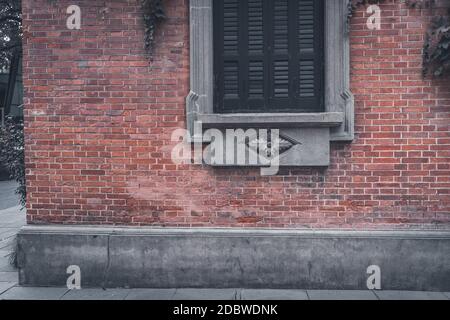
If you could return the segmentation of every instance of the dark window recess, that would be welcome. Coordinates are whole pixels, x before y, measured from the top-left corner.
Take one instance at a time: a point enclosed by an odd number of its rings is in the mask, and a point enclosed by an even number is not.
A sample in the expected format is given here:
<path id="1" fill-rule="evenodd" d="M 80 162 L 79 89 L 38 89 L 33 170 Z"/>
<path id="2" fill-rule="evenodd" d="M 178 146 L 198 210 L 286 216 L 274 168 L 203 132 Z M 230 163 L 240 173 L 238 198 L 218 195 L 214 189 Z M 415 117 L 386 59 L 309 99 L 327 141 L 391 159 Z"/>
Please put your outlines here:
<path id="1" fill-rule="evenodd" d="M 324 31 L 324 9 L 323 0 L 214 0 L 214 108 L 216 113 L 249 112 L 323 112 L 323 82 L 324 58 L 323 53 Z"/>

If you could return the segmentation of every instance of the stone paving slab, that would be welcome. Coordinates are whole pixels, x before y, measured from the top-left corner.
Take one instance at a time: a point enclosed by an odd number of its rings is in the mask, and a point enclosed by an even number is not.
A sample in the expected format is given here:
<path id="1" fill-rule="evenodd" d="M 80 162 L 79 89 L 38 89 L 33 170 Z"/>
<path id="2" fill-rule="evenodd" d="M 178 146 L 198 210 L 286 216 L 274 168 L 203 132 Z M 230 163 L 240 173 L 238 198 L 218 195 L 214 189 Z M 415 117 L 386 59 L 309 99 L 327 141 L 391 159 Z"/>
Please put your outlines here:
<path id="1" fill-rule="evenodd" d="M 0 258 L 0 272 L 17 272 L 17 270 L 12 267 L 9 262 L 8 258 Z"/>
<path id="2" fill-rule="evenodd" d="M 0 199 L 2 200 L 0 203 L 0 210 L 11 207 L 16 206 L 19 204 L 19 197 L 15 192 L 18 186 L 17 182 L 13 181 L 0 181 Z"/>
<path id="3" fill-rule="evenodd" d="M 245 289 L 240 292 L 240 299 L 243 300 L 308 300 L 308 296 L 306 290 L 285 290 L 257 289 Z"/>
<path id="4" fill-rule="evenodd" d="M 100 289 L 83 289 L 79 290 L 71 290 L 66 293 L 62 298 L 62 300 L 123 300 L 126 298 L 130 291 L 129 289 L 110 289 L 106 290 Z"/>
<path id="5" fill-rule="evenodd" d="M 16 234 L 25 224 L 25 222 L 13 222 L 15 223 L 10 223 L 6 225 L 8 228 L 12 228 L 16 229 Z"/>
<path id="6" fill-rule="evenodd" d="M 63 295 L 69 290 L 66 288 L 60 288 L 32 287 L 20 287 L 16 286 L 11 288 L 0 296 L 0 299 L 7 300 L 58 300 L 63 297 Z"/>
<path id="7" fill-rule="evenodd" d="M 11 282 L 18 283 L 18 272 L 16 271 L 12 271 L 10 272 L 0 272 L 0 282 Z"/>
<path id="8" fill-rule="evenodd" d="M 375 293 L 380 300 L 448 300 L 448 297 L 444 293 L 436 292 L 430 292 L 408 291 L 376 291 Z"/>
<path id="9" fill-rule="evenodd" d="M 0 219 L 8 219 L 8 222 L 0 222 L 2 225 L 2 227 L 0 227 L 0 230 L 7 228 L 12 228 L 17 230 L 18 232 L 20 228 L 26 224 L 26 220 L 25 217 L 20 217 L 22 216 L 16 217 L 11 217 L 13 218 L 5 217 L 0 215 Z M 23 213 L 16 213 L 16 215 L 20 215 Z M 25 215 L 25 213 L 22 214 Z"/>
<path id="10" fill-rule="evenodd" d="M 377 296 L 372 291 L 366 290 L 348 290 L 344 291 L 338 290 L 306 290 L 310 300 L 378 300 Z"/>
<path id="11" fill-rule="evenodd" d="M 173 298 L 173 300 L 235 300 L 237 295 L 237 289 L 177 289 Z"/>
<path id="12" fill-rule="evenodd" d="M 5 239 L 7 240 L 0 241 L 0 251 L 8 251 L 8 253 L 10 252 L 11 244 L 11 239 Z M 3 255 L 2 257 L 4 257 Z"/>
<path id="13" fill-rule="evenodd" d="M 14 207 L 4 210 L 0 210 L 0 250 L 5 250 L 11 243 L 15 236 L 18 232 L 22 226 L 26 225 L 26 218 L 25 211 L 20 211 L 20 207 Z"/>
<path id="14" fill-rule="evenodd" d="M 16 223 L 21 221 L 24 222 L 26 217 L 24 208 L 23 211 L 21 206 L 16 206 L 6 209 L 4 209 L 0 210 L 0 218 L 2 221 L 1 225 L 4 226 L 9 223 Z"/>
<path id="15" fill-rule="evenodd" d="M 10 251 L 5 249 L 1 249 L 0 252 L 0 259 L 7 258 L 9 256 L 10 252 Z"/>
<path id="16" fill-rule="evenodd" d="M 0 228 L 4 228 L 11 227 L 8 225 L 12 224 L 15 224 L 25 220 L 25 212 L 20 212 L 20 208 L 18 207 L 16 208 L 12 208 L 5 210 L 0 210 Z"/>
<path id="17" fill-rule="evenodd" d="M 125 299 L 128 300 L 172 300 L 175 295 L 176 291 L 176 289 L 131 289 Z"/>
<path id="18" fill-rule="evenodd" d="M 26 223 L 23 221 L 21 221 L 25 219 L 18 219 L 18 221 L 14 222 L 15 221 L 8 222 L 10 223 L 5 223 L 4 227 L 11 228 L 13 228 L 19 231 L 21 227 L 25 225 Z"/>
<path id="19" fill-rule="evenodd" d="M 0 216 L 3 221 L 2 226 L 7 226 L 8 223 L 12 223 L 25 222 L 26 220 L 26 211 L 24 208 L 23 211 L 21 206 L 16 206 L 18 207 L 14 207 L 4 210 L 0 210 Z M 5 217 L 5 219 L 2 218 Z"/>
<path id="20" fill-rule="evenodd" d="M 0 241 L 2 241 L 13 238 L 17 233 L 18 232 L 18 228 L 0 228 Z"/>
<path id="21" fill-rule="evenodd" d="M 327 290 L 301 290 L 239 289 L 107 289 L 109 290 L 96 289 L 69 290 L 65 288 L 52 288 L 22 287 L 16 286 L 16 282 L 0 282 L 0 299 L 15 300 L 56 300 L 60 299 L 67 300 L 141 300 L 252 300 L 363 300 L 376 300 L 378 296 L 383 300 L 450 300 L 450 293 L 428 292 L 394 291 L 349 291 Z"/>
<path id="22" fill-rule="evenodd" d="M 18 206 L 10 208 L 4 210 L 0 210 L 0 218 L 2 221 L 1 225 L 3 226 L 1 227 L 7 227 L 9 223 L 14 223 L 25 222 L 26 220 L 26 212 L 24 208 L 23 211 L 21 206 Z"/>
<path id="23" fill-rule="evenodd" d="M 11 246 L 11 242 L 8 238 L 8 240 L 0 241 L 0 251 L 4 251 L 9 250 L 9 249 Z"/>
<path id="24" fill-rule="evenodd" d="M 8 290 L 9 289 L 13 287 L 18 283 L 15 282 L 0 282 L 0 299 L 2 299 L 2 294 Z"/>

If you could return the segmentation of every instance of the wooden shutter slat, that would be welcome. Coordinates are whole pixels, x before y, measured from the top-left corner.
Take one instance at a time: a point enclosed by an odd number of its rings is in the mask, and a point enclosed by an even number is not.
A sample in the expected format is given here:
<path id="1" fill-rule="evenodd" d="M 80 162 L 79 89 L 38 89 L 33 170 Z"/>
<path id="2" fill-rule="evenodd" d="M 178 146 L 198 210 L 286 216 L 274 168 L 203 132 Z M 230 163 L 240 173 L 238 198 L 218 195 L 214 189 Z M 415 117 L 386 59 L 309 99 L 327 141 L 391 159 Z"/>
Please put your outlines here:
<path id="1" fill-rule="evenodd" d="M 314 98 L 315 94 L 315 87 L 314 46 L 314 29 L 315 31 L 314 22 L 314 0 L 302 0 L 298 2 L 299 8 L 298 33 L 299 59 L 299 66 L 298 73 L 299 85 L 298 92 L 300 100 L 303 98 Z"/>
<path id="2" fill-rule="evenodd" d="M 249 56 L 253 56 L 257 55 L 262 56 L 264 52 L 264 35 L 263 16 L 263 12 L 264 0 L 248 0 L 248 44 Z"/>
<path id="3" fill-rule="evenodd" d="M 239 81 L 240 86 L 239 89 L 239 106 L 236 108 L 243 110 L 247 110 L 248 108 L 249 74 L 249 56 L 248 43 L 249 39 L 248 20 L 248 1 L 239 1 L 239 47 Z"/>
<path id="4" fill-rule="evenodd" d="M 298 0 L 298 31 L 297 35 L 299 52 L 298 63 L 298 86 L 297 90 L 298 98 L 298 105 L 300 109 L 310 109 L 314 108 L 314 111 L 322 111 L 322 90 L 323 86 L 322 83 L 323 79 L 322 74 L 323 61 L 322 54 L 322 45 L 323 37 L 321 33 L 323 29 L 323 2 L 315 0 Z"/>
<path id="5" fill-rule="evenodd" d="M 240 68 L 241 62 L 240 41 L 240 22 L 241 18 L 240 9 L 240 0 L 216 0 L 214 4 L 217 8 L 215 16 L 215 24 L 217 18 L 217 25 L 219 29 L 216 34 L 221 40 L 215 49 L 215 55 L 222 58 L 215 60 L 215 69 L 219 69 L 216 75 L 220 78 L 216 79 L 218 88 L 216 91 L 218 95 L 216 102 L 216 109 L 220 109 L 224 112 L 233 112 L 233 110 L 240 107 L 240 103 L 241 95 L 240 91 L 242 86 L 240 82 Z"/>
<path id="6" fill-rule="evenodd" d="M 264 19 L 263 15 L 264 11 L 264 0 L 248 0 L 247 12 L 248 16 L 248 88 L 247 105 L 250 110 L 264 110 L 265 106 L 264 96 L 265 92 L 264 87 L 265 72 L 264 65 L 264 51 L 265 47 L 264 38 Z"/>
<path id="7" fill-rule="evenodd" d="M 215 91 L 215 111 L 220 112 L 299 112 L 322 111 L 323 99 L 323 0 L 214 0 L 214 36 L 215 46 L 214 73 L 216 78 Z"/>
<path id="8" fill-rule="evenodd" d="M 271 96 L 269 110 L 275 110 L 280 109 L 289 104 L 290 87 L 289 82 L 289 75 L 290 71 L 289 64 L 289 35 L 293 33 L 289 29 L 289 0 L 279 0 L 275 1 L 272 1 L 272 10 L 271 14 L 272 18 L 272 30 L 271 34 L 272 38 L 272 49 L 270 53 L 271 59 L 272 77 L 267 79 L 271 88 Z"/>

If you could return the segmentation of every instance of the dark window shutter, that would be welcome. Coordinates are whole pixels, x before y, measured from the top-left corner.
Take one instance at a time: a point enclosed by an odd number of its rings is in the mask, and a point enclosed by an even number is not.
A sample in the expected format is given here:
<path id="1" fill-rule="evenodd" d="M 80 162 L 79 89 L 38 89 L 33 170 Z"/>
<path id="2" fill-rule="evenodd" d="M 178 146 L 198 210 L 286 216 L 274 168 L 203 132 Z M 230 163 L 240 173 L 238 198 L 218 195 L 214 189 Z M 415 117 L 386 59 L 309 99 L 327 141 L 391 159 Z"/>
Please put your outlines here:
<path id="1" fill-rule="evenodd" d="M 219 41 L 214 41 L 215 53 L 214 59 L 215 79 L 215 95 L 220 105 L 223 112 L 229 111 L 240 108 L 240 98 L 242 95 L 240 91 L 242 75 L 239 74 L 240 64 L 241 64 L 239 51 L 240 35 L 240 21 L 242 18 L 239 12 L 239 0 L 221 0 L 215 2 L 214 22 L 216 23 L 214 37 L 222 39 Z"/>
<path id="2" fill-rule="evenodd" d="M 264 110 L 266 102 L 265 101 L 265 58 L 264 15 L 264 3 L 268 0 L 248 0 L 248 4 L 246 9 L 248 16 L 248 88 L 248 94 L 245 106 L 251 111 L 255 111 Z M 243 3 L 247 1 L 240 1 Z"/>
<path id="3" fill-rule="evenodd" d="M 298 1 L 299 9 L 299 14 L 297 39 L 299 54 L 298 85 L 300 104 L 321 105 L 321 101 L 320 96 L 322 92 L 323 70 L 323 9 L 321 5 L 321 1 L 308 0 Z M 315 12 L 320 12 L 320 15 L 316 15 Z"/>
<path id="4" fill-rule="evenodd" d="M 214 40 L 215 112 L 323 112 L 323 0 L 214 0 Z"/>

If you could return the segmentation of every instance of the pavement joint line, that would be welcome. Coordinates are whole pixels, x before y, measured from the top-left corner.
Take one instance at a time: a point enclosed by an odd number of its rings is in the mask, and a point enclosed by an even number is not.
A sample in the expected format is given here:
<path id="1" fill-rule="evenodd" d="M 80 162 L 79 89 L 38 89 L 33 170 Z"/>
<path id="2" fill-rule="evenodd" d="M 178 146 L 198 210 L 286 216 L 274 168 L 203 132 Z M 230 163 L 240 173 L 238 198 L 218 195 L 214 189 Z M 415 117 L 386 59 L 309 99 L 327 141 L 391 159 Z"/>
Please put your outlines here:
<path id="1" fill-rule="evenodd" d="M 237 289 L 236 287 L 235 292 L 235 300 L 238 301 L 242 300 L 242 296 L 239 295 L 239 291 L 240 293 L 246 289 Z M 11 287 L 0 293 L 0 299 L 10 290 L 14 288 L 22 288 L 16 284 L 15 284 L 11 286 Z M 58 298 L 56 299 L 61 300 L 70 292 L 75 290 L 65 289 L 64 293 Z M 174 292 L 171 297 L 168 298 L 168 300 L 173 300 L 180 288 L 173 288 Z M 131 288 L 124 296 L 122 299 L 127 299 L 127 298 L 130 294 L 132 290 Z M 377 300 L 381 300 L 378 296 L 374 290 L 368 290 L 370 291 L 376 296 Z M 305 292 L 307 297 L 309 301 L 311 298 L 309 294 L 308 295 L 308 290 L 301 290 Z M 338 290 L 338 294 L 339 292 L 340 291 L 345 292 L 345 290 Z M 116 289 L 107 289 L 113 291 Z M 36 287 L 30 287 L 33 288 L 38 288 Z M 325 291 L 329 291 L 327 290 L 322 290 Z M 126 290 L 128 289 L 124 289 L 122 290 Z M 20 300 L 20 296 L 18 299 Z M 409 300 L 413 300 L 415 299 L 411 299 Z"/>
<path id="2" fill-rule="evenodd" d="M 178 288 L 175 288 L 174 292 L 171 297 L 170 300 L 173 300 L 176 295 L 177 291 L 178 293 Z"/>
<path id="3" fill-rule="evenodd" d="M 64 296 L 68 294 L 70 291 L 71 290 L 67 290 L 59 299 L 60 300 L 62 300 Z"/>
<path id="4" fill-rule="evenodd" d="M 373 290 L 374 295 L 376 296 L 377 300 L 381 300 L 380 296 L 377 294 L 376 290 Z"/>
<path id="5" fill-rule="evenodd" d="M 377 300 L 381 300 L 379 296 L 378 296 L 376 292 L 378 290 L 371 290 L 372 294 L 373 293 Z"/>
<path id="6" fill-rule="evenodd" d="M 14 285 L 2 292 L 0 292 L 0 301 L 2 297 L 5 293 L 6 293 L 13 288 L 17 287 L 17 283 Z"/>
<path id="7" fill-rule="evenodd" d="M 13 238 L 17 235 L 11 235 L 13 236 L 8 236 L 10 237 L 0 239 L 1 242 L 9 240 L 12 238 Z"/>
<path id="8" fill-rule="evenodd" d="M 133 289 L 130 289 L 123 298 L 123 300 L 127 300 L 127 298 L 130 294 L 132 290 Z"/>
<path id="9" fill-rule="evenodd" d="M 66 291 L 59 299 L 61 300 L 63 296 L 64 296 L 70 292 L 71 290 L 70 289 L 66 289 Z"/>
<path id="10" fill-rule="evenodd" d="M 311 300 L 308 290 L 305 290 L 307 297 L 308 300 Z"/>

